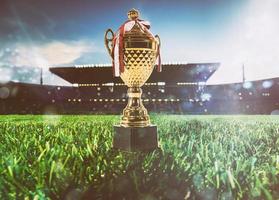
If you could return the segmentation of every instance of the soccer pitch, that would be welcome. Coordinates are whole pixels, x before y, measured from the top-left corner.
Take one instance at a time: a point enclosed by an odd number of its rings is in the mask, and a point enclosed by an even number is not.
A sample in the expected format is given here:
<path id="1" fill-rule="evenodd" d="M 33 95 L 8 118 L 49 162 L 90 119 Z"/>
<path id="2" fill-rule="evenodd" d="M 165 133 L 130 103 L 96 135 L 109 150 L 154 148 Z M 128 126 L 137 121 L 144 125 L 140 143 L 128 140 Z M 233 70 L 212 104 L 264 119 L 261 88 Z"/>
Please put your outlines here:
<path id="1" fill-rule="evenodd" d="M 158 115 L 153 114 L 151 118 L 152 122 L 157 125 L 161 150 L 156 150 L 149 153 L 128 153 L 111 149 L 112 145 L 113 125 L 119 123 L 119 116 L 98 115 L 88 116 L 35 116 L 31 115 L 15 116 L 0 116 L 0 199 L 146 199 L 150 200 L 159 199 L 279 199 L 279 117 L 273 116 L 214 116 Z"/>

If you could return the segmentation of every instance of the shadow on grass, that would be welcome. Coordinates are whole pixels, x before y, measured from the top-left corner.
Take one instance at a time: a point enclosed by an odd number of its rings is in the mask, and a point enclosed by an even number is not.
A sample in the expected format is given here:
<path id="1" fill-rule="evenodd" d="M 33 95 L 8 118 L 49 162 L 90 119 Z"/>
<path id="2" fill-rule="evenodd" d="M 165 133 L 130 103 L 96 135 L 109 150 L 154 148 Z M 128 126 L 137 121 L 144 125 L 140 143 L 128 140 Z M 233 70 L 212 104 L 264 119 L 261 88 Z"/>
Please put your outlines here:
<path id="1" fill-rule="evenodd" d="M 91 199 L 146 199 L 150 200 L 157 199 L 184 199 L 191 194 L 190 191 L 191 189 L 189 176 L 180 169 L 179 168 L 170 154 L 166 154 L 159 150 L 155 150 L 154 152 L 146 153 L 126 153 L 129 158 L 130 163 L 128 165 L 121 173 L 117 174 L 113 171 L 107 171 L 104 177 L 96 179 L 88 188 L 86 191 L 82 192 L 70 187 L 65 192 L 63 198 L 68 200 L 77 199 L 82 199 L 84 200 Z M 111 158 L 117 155 L 119 152 L 112 150 L 111 154 Z"/>

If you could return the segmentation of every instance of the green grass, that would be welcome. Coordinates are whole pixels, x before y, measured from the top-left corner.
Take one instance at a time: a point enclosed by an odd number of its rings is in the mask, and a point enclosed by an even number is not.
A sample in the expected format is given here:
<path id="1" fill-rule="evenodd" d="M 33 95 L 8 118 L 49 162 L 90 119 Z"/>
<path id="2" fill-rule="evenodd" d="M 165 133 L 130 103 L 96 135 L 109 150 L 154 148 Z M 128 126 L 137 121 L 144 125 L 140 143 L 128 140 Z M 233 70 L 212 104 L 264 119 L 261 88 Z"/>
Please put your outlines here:
<path id="1" fill-rule="evenodd" d="M 275 199 L 279 199 L 279 117 L 271 116 L 193 116 L 151 115 L 152 122 L 158 125 L 161 149 L 148 153 L 133 153 L 121 152 L 111 149 L 113 130 L 113 125 L 119 122 L 119 116 L 0 116 L 0 199 L 126 199 Z"/>

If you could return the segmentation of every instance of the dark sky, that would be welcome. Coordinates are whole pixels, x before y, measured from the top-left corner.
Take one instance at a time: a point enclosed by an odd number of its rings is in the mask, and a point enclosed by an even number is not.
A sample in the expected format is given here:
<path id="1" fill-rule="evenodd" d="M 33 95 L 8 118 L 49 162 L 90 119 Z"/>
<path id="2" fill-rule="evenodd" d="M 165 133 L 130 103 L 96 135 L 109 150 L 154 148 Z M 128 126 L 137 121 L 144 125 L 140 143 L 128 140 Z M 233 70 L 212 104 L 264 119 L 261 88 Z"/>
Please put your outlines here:
<path id="1" fill-rule="evenodd" d="M 175 23 L 175 26 L 183 30 L 185 25 L 199 30 L 200 26 L 205 27 L 219 26 L 228 21 L 241 5 L 240 1 L 234 0 L 201 0 L 179 1 L 112 1 L 74 0 L 1 0 L 0 12 L 1 42 L 9 43 L 12 42 L 38 42 L 43 43 L 52 40 L 76 40 L 80 38 L 97 38 L 103 35 L 104 30 L 108 27 L 115 29 L 126 19 L 126 14 L 128 10 L 134 7 L 138 9 L 142 12 L 143 17 L 147 17 L 154 24 L 156 24 L 158 29 L 164 31 L 161 26 L 164 25 L 166 30 L 171 24 Z"/>
<path id="2" fill-rule="evenodd" d="M 272 37 L 279 32 L 275 23 L 278 4 L 276 0 L 185 0 L 173 1 L 165 0 L 161 1 L 157 0 L 151 1 L 142 0 L 138 1 L 125 1 L 63 0 L 0 0 L 0 69 L 15 66 L 41 67 L 79 64 L 108 63 L 110 59 L 105 49 L 103 41 L 104 32 L 108 28 L 115 30 L 127 19 L 126 12 L 133 7 L 140 10 L 142 18 L 151 22 L 151 32 L 160 35 L 162 42 L 162 62 L 218 62 L 227 63 L 221 68 L 231 72 L 241 68 L 242 64 L 245 63 L 252 79 L 260 76 L 255 73 L 253 66 L 272 65 L 277 62 L 270 53 L 256 52 L 255 49 L 262 49 L 263 44 L 269 49 L 278 49 L 273 42 L 261 41 L 267 36 Z M 266 31 L 256 29 L 253 23 L 258 24 Z M 255 59 L 259 53 L 263 56 L 261 60 Z M 272 68 L 271 73 L 277 73 Z M 226 77 L 232 77 L 229 72 Z M 235 73 L 235 78 L 239 76 Z"/>

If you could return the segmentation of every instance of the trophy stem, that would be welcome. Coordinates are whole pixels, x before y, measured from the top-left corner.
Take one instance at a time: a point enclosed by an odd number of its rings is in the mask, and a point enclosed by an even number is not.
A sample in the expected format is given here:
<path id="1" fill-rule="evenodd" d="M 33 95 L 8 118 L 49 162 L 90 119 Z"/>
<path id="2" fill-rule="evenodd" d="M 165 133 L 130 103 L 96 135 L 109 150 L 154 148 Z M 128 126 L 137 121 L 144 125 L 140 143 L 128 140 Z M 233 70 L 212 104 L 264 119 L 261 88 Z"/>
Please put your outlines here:
<path id="1" fill-rule="evenodd" d="M 129 87 L 127 92 L 128 96 L 128 103 L 124 110 L 123 111 L 123 115 L 121 119 L 121 126 L 128 127 L 145 127 L 150 126 L 150 119 L 146 108 L 143 106 L 141 97 L 142 93 L 142 89 L 139 87 Z"/>

